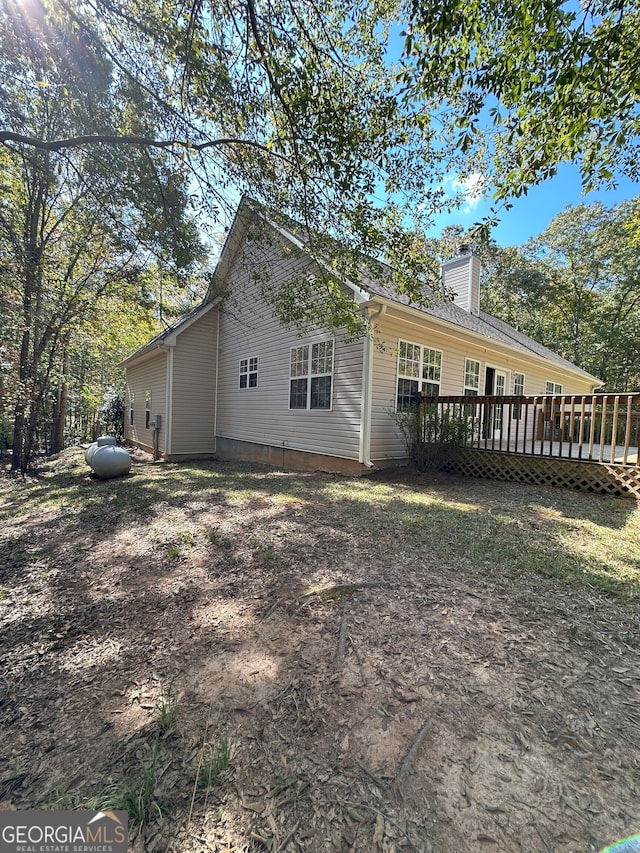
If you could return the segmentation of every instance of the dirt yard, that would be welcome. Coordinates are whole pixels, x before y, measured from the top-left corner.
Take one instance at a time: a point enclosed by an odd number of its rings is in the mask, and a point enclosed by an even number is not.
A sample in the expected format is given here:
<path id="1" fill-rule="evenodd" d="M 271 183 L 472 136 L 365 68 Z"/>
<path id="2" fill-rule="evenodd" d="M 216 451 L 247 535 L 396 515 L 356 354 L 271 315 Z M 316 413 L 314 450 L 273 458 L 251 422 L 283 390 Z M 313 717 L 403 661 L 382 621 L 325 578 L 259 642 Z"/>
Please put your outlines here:
<path id="1" fill-rule="evenodd" d="M 640 510 L 631 502 L 513 484 L 391 473 L 358 479 L 211 464 L 174 466 L 137 460 L 128 478 L 104 482 L 91 478 L 78 450 L 49 462 L 40 476 L 24 481 L 5 475 L 0 481 L 0 604 L 2 668 L 0 672 L 0 799 L 2 808 L 130 808 L 132 851 L 308 851 L 420 851 L 424 853 L 588 853 L 640 830 Z"/>

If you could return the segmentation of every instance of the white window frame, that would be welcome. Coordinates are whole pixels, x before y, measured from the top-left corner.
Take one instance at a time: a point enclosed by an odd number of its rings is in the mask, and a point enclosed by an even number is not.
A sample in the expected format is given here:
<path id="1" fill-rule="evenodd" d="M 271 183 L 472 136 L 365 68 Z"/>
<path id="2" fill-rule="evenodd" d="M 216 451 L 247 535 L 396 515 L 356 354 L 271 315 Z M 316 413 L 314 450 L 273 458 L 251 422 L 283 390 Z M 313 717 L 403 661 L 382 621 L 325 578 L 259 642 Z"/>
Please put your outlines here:
<path id="1" fill-rule="evenodd" d="M 513 375 L 513 396 L 525 396 L 525 383 L 526 377 L 524 373 L 514 372 Z M 521 420 L 522 416 L 522 405 L 515 403 L 512 408 L 512 419 L 517 420 Z"/>
<path id="2" fill-rule="evenodd" d="M 333 338 L 329 338 L 318 341 L 304 343 L 290 348 L 289 363 L 289 411 L 331 411 L 333 402 L 333 390 L 334 386 L 333 377 L 335 358 L 335 342 Z M 313 381 L 329 379 L 329 406 L 314 405 L 314 391 L 319 385 Z M 299 383 L 306 382 L 305 391 L 300 391 L 295 395 L 300 399 L 304 398 L 305 405 L 292 406 L 293 394 L 293 382 Z"/>
<path id="3" fill-rule="evenodd" d="M 134 425 L 135 415 L 135 395 L 133 391 L 129 391 L 129 425 L 132 426 Z"/>
<path id="4" fill-rule="evenodd" d="M 524 373 L 514 372 L 513 375 L 513 396 L 525 396 L 525 383 L 526 377 Z"/>
<path id="5" fill-rule="evenodd" d="M 406 402 L 407 398 L 412 398 L 428 391 L 428 396 L 439 396 L 442 378 L 442 363 L 443 355 L 442 351 L 432 347 L 400 339 L 398 343 L 397 371 L 396 382 L 396 411 L 406 410 L 410 404 Z M 416 383 L 415 394 L 403 394 L 404 403 L 400 405 L 400 381 Z M 409 347 L 414 348 L 410 358 Z M 407 369 L 409 365 L 415 365 L 412 369 Z M 435 390 L 432 386 L 437 386 Z"/>
<path id="6" fill-rule="evenodd" d="M 151 412 L 152 396 L 151 391 L 146 391 L 145 400 L 145 428 L 148 430 L 151 426 Z"/>
<path id="7" fill-rule="evenodd" d="M 494 383 L 493 396 L 501 396 L 506 395 L 508 374 L 505 370 L 494 369 Z M 504 404 L 496 404 L 492 407 L 493 425 L 494 431 L 498 433 L 502 430 L 503 424 Z M 497 389 L 502 383 L 502 393 Z"/>
<path id="8" fill-rule="evenodd" d="M 259 356 L 252 356 L 239 359 L 239 389 L 244 390 L 252 389 L 258 387 Z M 253 384 L 251 379 L 254 379 Z"/>
<path id="9" fill-rule="evenodd" d="M 464 393 L 465 396 L 480 396 L 480 375 L 481 363 L 479 360 L 470 358 L 465 358 L 463 383 Z M 476 385 L 473 384 L 468 381 L 474 374 L 476 379 Z M 477 371 L 473 370 L 473 374 L 469 369 L 472 364 L 477 365 Z"/>
<path id="10" fill-rule="evenodd" d="M 562 384 L 547 380 L 545 383 L 545 395 L 563 395 L 563 388 Z"/>

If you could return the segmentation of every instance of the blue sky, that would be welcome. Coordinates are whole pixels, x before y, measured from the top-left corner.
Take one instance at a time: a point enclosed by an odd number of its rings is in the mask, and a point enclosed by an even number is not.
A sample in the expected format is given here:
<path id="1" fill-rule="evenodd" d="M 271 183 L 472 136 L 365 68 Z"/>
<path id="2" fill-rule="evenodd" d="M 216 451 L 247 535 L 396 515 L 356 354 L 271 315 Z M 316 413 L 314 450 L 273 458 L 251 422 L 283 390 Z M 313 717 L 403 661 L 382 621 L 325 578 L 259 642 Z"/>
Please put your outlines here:
<path id="1" fill-rule="evenodd" d="M 539 235 L 557 214 L 568 206 L 599 201 L 610 207 L 640 194 L 640 185 L 624 177 L 620 178 L 618 188 L 610 191 L 600 190 L 583 195 L 577 166 L 567 165 L 561 167 L 555 177 L 530 189 L 527 195 L 513 201 L 513 208 L 500 214 L 500 223 L 491 235 L 501 246 L 520 245 L 530 237 Z M 491 201 L 471 198 L 461 209 L 448 214 L 441 214 L 436 217 L 430 236 L 438 236 L 444 225 L 461 224 L 467 229 L 490 213 Z"/>

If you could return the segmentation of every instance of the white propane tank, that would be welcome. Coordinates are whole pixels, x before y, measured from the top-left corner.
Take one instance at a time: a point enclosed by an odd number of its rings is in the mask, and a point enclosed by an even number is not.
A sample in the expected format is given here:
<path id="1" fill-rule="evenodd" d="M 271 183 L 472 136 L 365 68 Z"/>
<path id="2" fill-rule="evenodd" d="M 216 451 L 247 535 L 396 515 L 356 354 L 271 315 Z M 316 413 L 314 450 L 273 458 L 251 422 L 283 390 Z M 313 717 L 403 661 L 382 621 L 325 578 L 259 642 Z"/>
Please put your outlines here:
<path id="1" fill-rule="evenodd" d="M 127 451 L 114 445 L 109 444 L 97 447 L 91 458 L 91 466 L 98 477 L 102 479 L 107 479 L 128 474 L 131 468 L 131 457 Z"/>
<path id="2" fill-rule="evenodd" d="M 98 437 L 95 443 L 100 447 L 103 446 L 115 446 L 117 443 L 116 437 L 105 435 Z"/>
<path id="3" fill-rule="evenodd" d="M 91 461 L 93 454 L 98 448 L 97 442 L 94 441 L 86 448 L 85 453 L 85 460 L 88 465 L 91 466 Z"/>
<path id="4" fill-rule="evenodd" d="M 92 458 L 98 447 L 105 446 L 114 446 L 118 443 L 115 437 L 106 435 L 102 435 L 88 446 L 85 452 L 85 462 L 92 468 Z"/>

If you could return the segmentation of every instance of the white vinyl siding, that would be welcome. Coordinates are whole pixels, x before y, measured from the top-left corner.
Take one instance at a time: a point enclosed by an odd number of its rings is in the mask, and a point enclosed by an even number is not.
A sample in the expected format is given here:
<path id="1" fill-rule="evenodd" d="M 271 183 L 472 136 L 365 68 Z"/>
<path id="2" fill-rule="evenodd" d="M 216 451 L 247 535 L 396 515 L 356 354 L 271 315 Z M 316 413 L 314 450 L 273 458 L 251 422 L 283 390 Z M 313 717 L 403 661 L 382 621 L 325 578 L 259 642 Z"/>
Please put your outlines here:
<path id="1" fill-rule="evenodd" d="M 454 303 L 466 311 L 475 315 L 479 315 L 480 301 L 480 259 L 474 256 L 470 259 L 466 257 L 451 259 L 443 264 L 443 279 L 447 287 L 454 292 Z"/>
<path id="2" fill-rule="evenodd" d="M 290 409 L 291 351 L 299 347 L 309 346 L 309 358 L 313 358 L 314 345 L 327 344 L 327 330 L 307 332 L 301 340 L 294 327 L 284 328 L 260 295 L 254 272 L 267 263 L 269 267 L 269 282 L 276 286 L 309 268 L 309 261 L 295 254 L 285 255 L 276 243 L 271 245 L 248 242 L 241 245 L 227 280 L 232 298 L 221 312 L 220 333 L 217 435 L 222 438 L 357 460 L 359 452 L 363 354 L 363 340 L 348 343 L 338 334 L 332 342 L 331 389 L 331 408 Z M 238 392 L 238 363 L 250 355 L 259 357 L 259 384 L 250 394 Z M 316 348 L 316 359 L 327 358 Z"/>
<path id="3" fill-rule="evenodd" d="M 131 417 L 125 427 L 125 437 L 148 451 L 152 451 L 152 431 L 147 425 L 147 417 L 151 418 L 159 414 L 164 422 L 166 417 L 167 357 L 166 352 L 159 352 L 141 363 L 127 368 L 127 392 L 130 402 L 133 402 L 133 424 L 130 423 Z M 159 435 L 159 450 L 162 455 L 165 451 L 165 431 L 161 428 Z"/>
<path id="4" fill-rule="evenodd" d="M 172 358 L 173 362 L 172 383 L 173 398 L 170 449 L 170 457 L 206 455 L 215 453 L 215 398 L 218 310 L 215 306 L 177 336 Z"/>

